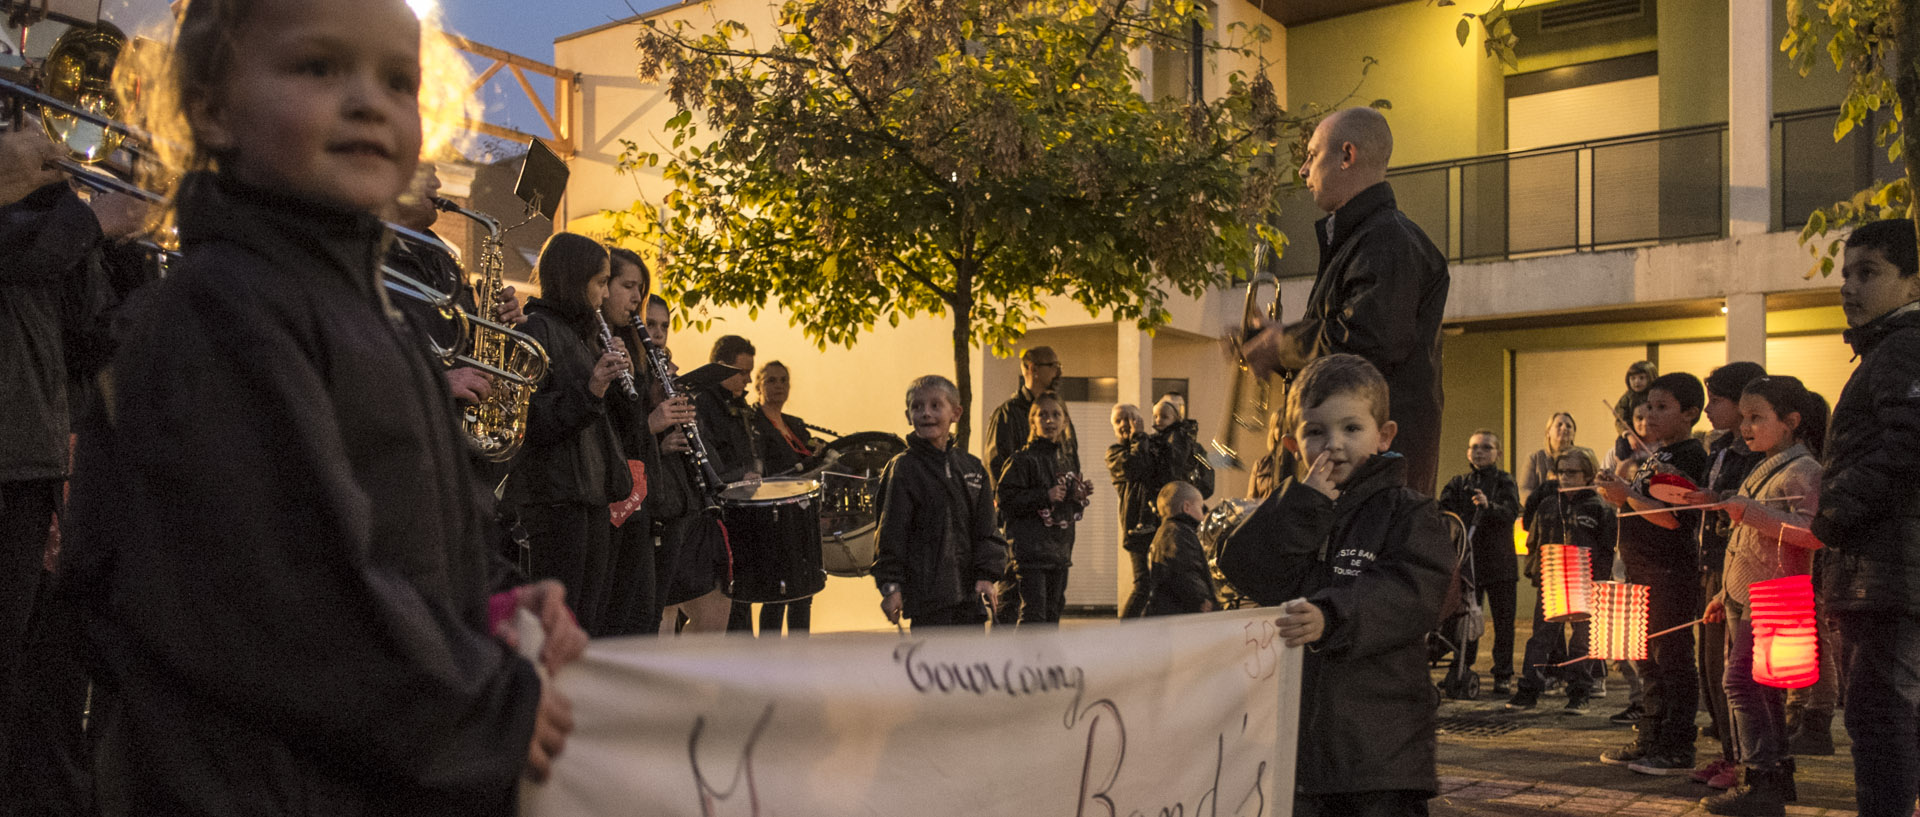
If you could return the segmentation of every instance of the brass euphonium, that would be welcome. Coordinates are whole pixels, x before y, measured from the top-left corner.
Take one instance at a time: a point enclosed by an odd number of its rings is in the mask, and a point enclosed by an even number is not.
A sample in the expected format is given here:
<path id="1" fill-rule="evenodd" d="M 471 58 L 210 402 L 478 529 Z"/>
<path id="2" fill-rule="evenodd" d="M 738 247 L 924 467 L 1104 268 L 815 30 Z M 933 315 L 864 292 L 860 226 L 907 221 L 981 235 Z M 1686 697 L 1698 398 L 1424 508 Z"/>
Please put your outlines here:
<path id="1" fill-rule="evenodd" d="M 1266 270 L 1268 263 L 1259 263 L 1246 283 L 1247 289 L 1241 325 L 1229 331 L 1226 339 L 1234 353 L 1236 364 L 1224 429 L 1224 439 L 1214 438 L 1211 446 L 1234 468 L 1246 468 L 1250 460 L 1242 455 L 1250 440 L 1253 445 L 1264 444 L 1273 400 L 1271 378 L 1253 372 L 1240 348 L 1257 333 L 1263 310 L 1267 323 L 1279 321 L 1280 305 L 1278 280 Z M 1259 292 L 1265 286 L 1273 286 L 1275 298 L 1262 310 Z M 1264 240 L 1256 246 L 1256 255 L 1264 261 L 1270 251 Z"/>
<path id="2" fill-rule="evenodd" d="M 463 424 L 470 449 L 491 461 L 500 462 L 511 459 L 523 444 L 531 396 L 547 373 L 549 362 L 546 352 L 533 338 L 487 318 L 475 317 L 469 320 L 470 330 L 468 356 L 492 368 L 513 373 L 512 377 L 496 378 L 488 398 L 464 411 Z M 504 232 L 498 220 L 439 197 L 430 198 L 435 209 L 464 216 L 482 226 L 488 233 L 482 240 L 475 287 L 475 301 L 478 311 L 491 315 L 504 286 Z"/>

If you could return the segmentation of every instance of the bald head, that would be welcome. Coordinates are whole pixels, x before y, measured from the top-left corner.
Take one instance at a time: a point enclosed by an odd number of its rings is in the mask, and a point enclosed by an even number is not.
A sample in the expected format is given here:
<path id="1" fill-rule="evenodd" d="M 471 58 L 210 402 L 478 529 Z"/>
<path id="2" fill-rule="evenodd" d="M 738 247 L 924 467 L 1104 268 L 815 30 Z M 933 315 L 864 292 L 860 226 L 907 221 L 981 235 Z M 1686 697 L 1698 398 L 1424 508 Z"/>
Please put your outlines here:
<path id="1" fill-rule="evenodd" d="M 1328 129 L 1333 144 L 1351 143 L 1356 149 L 1359 166 L 1384 172 L 1388 166 L 1393 146 L 1391 130 L 1383 114 L 1371 107 L 1357 107 L 1340 110 L 1325 119 L 1319 127 Z"/>
<path id="2" fill-rule="evenodd" d="M 1333 212 L 1363 190 L 1385 180 L 1392 149 L 1392 134 L 1384 116 L 1376 109 L 1360 107 L 1340 110 L 1324 119 L 1318 126 L 1308 144 L 1308 156 L 1300 171 L 1317 204 L 1326 212 Z"/>

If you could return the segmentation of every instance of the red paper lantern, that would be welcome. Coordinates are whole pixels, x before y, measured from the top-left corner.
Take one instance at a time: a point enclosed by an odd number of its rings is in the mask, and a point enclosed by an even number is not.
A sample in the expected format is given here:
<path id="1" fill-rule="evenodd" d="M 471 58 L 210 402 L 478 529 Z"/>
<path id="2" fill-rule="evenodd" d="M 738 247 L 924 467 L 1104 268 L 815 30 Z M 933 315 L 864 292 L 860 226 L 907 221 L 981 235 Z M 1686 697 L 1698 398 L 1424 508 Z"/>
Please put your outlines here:
<path id="1" fill-rule="evenodd" d="M 1590 615 L 1590 592 L 1593 584 L 1591 576 L 1591 552 L 1586 548 L 1562 544 L 1540 544 L 1541 600 L 1544 620 L 1554 623 L 1587 621 Z"/>
<path id="2" fill-rule="evenodd" d="M 1604 660 L 1646 660 L 1650 586 L 1618 582 L 1592 582 L 1592 623 L 1589 633 L 1591 657 Z"/>
<path id="3" fill-rule="evenodd" d="M 1749 588 L 1753 635 L 1753 678 L 1757 683 L 1778 688 L 1801 688 L 1818 682 L 1818 632 L 1814 612 L 1814 596 L 1809 576 L 1803 574 L 1753 583 Z"/>

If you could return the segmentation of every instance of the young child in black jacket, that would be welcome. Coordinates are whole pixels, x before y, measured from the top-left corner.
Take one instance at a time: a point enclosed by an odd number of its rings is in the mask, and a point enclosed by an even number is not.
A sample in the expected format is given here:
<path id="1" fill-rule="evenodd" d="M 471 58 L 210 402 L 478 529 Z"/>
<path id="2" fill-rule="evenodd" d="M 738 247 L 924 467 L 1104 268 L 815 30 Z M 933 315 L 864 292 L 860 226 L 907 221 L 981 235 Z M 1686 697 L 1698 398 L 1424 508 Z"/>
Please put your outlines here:
<path id="1" fill-rule="evenodd" d="M 1541 586 L 1540 544 L 1572 544 L 1588 550 L 1593 581 L 1611 580 L 1614 555 L 1615 512 L 1592 490 L 1570 490 L 1590 487 L 1599 467 L 1585 450 L 1571 449 L 1554 461 L 1553 479 L 1543 483 L 1530 535 L 1525 574 L 1537 589 Z M 1572 622 L 1570 639 L 1560 623 L 1546 622 L 1543 602 L 1537 599 L 1531 636 L 1526 644 L 1518 688 L 1506 706 L 1509 710 L 1535 707 L 1550 675 L 1556 673 L 1566 681 L 1568 699 L 1563 709 L 1575 713 L 1587 710 L 1597 673 L 1605 670 L 1597 660 L 1557 668 L 1549 665 L 1588 654 L 1589 622 Z"/>
<path id="2" fill-rule="evenodd" d="M 913 426 L 906 451 L 894 457 L 882 471 L 877 497 L 877 557 L 872 572 L 882 596 L 881 611 L 896 625 L 903 614 L 916 626 L 982 625 L 999 599 L 995 584 L 1005 572 L 1007 544 L 997 531 L 993 493 L 978 457 L 950 448 L 951 426 L 961 415 L 957 388 L 945 377 L 930 375 L 918 379 L 907 389 L 907 417 Z"/>
<path id="3" fill-rule="evenodd" d="M 1407 460 L 1388 451 L 1398 427 L 1388 419 L 1388 385 L 1377 369 L 1358 356 L 1342 354 L 1319 358 L 1303 370 L 1287 396 L 1285 448 L 1308 466 L 1304 474 L 1290 475 L 1225 544 L 1218 558 L 1223 574 L 1245 595 L 1264 606 L 1282 606 L 1276 625 L 1289 646 L 1306 646 L 1296 777 L 1296 814 L 1422 814 L 1437 785 L 1435 768 L 1437 692 L 1428 676 L 1425 638 L 1438 619 L 1454 561 L 1449 533 L 1433 501 L 1406 486 Z"/>
<path id="4" fill-rule="evenodd" d="M 1202 494 L 1195 486 L 1183 481 L 1173 481 L 1164 486 L 1156 500 L 1158 513 L 1162 520 L 1153 540 L 1149 554 L 1150 595 L 1146 604 L 1145 615 L 1167 615 L 1212 611 L 1214 604 L 1214 591 L 1204 550 L 1198 538 L 1198 526 L 1205 513 Z"/>
<path id="5" fill-rule="evenodd" d="M 1018 624 L 1057 624 L 1064 602 L 1076 522 L 1080 519 L 1091 493 L 1091 485 L 1078 474 L 1073 457 L 1063 445 L 1066 415 L 1062 401 L 1050 393 L 1036 397 L 1029 411 L 1031 427 L 1028 443 L 1010 459 L 996 481 L 996 493 L 1003 515 L 1012 558 L 1008 566 L 1020 586 Z"/>

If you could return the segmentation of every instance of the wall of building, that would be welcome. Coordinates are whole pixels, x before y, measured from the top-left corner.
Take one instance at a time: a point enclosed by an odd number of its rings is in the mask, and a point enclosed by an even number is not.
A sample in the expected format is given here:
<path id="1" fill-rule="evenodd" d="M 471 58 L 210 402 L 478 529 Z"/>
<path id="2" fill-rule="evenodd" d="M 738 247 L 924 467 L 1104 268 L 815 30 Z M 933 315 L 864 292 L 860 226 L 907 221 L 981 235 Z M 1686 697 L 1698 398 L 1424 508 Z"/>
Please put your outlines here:
<path id="1" fill-rule="evenodd" d="M 1287 32 L 1288 102 L 1296 113 L 1311 105 L 1346 107 L 1384 97 L 1394 105 L 1387 118 L 1396 126 L 1394 165 L 1403 165 L 1468 156 L 1504 149 L 1504 93 L 1498 61 L 1487 57 L 1476 39 L 1461 47 L 1454 35 L 1459 9 L 1420 3 L 1404 3 L 1294 27 Z M 1361 77 L 1362 58 L 1369 56 L 1381 61 Z"/>
<path id="2" fill-rule="evenodd" d="M 1504 452 L 1509 468 L 1540 445 L 1540 431 L 1546 417 L 1512 417 L 1512 397 L 1519 384 L 1512 382 L 1509 359 L 1513 353 L 1554 350 L 1652 346 L 1655 359 L 1661 345 L 1689 346 L 1701 341 L 1725 341 L 1726 318 L 1708 317 L 1597 323 L 1572 326 L 1480 332 L 1469 327 L 1449 334 L 1443 341 L 1443 387 L 1447 396 L 1442 420 L 1444 451 L 1461 448 L 1474 428 L 1498 428 L 1515 440 Z M 1775 310 L 1768 314 L 1769 335 L 1776 338 L 1813 333 L 1837 333 L 1847 326 L 1838 308 L 1832 306 Z M 1582 422 L 1579 442 L 1602 453 L 1614 434 L 1600 422 Z M 1609 384 L 1609 394 L 1615 398 L 1624 388 L 1624 366 L 1621 371 L 1595 371 L 1590 376 Z M 1806 372 L 1782 371 L 1777 373 L 1807 376 Z M 1455 471 L 1450 460 L 1443 473 Z M 1584 409 L 1598 410 L 1598 406 L 1566 407 Z"/>

